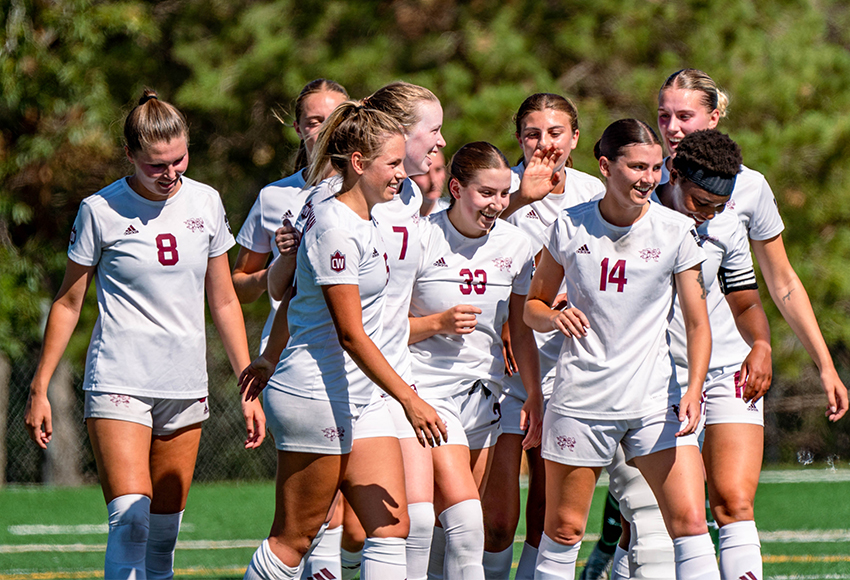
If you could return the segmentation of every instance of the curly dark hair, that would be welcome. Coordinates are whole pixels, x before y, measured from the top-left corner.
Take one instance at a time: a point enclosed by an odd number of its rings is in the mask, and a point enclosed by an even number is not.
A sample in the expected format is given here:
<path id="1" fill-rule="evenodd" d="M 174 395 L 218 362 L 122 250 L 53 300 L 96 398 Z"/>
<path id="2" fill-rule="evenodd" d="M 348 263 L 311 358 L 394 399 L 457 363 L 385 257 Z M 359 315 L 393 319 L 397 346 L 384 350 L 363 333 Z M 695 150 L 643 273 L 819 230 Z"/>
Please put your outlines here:
<path id="1" fill-rule="evenodd" d="M 713 129 L 708 129 L 688 134 L 678 145 L 672 166 L 680 173 L 687 173 L 686 169 L 697 170 L 701 169 L 709 173 L 726 178 L 731 178 L 737 175 L 740 171 L 742 160 L 741 150 L 738 144 L 727 135 Z"/>

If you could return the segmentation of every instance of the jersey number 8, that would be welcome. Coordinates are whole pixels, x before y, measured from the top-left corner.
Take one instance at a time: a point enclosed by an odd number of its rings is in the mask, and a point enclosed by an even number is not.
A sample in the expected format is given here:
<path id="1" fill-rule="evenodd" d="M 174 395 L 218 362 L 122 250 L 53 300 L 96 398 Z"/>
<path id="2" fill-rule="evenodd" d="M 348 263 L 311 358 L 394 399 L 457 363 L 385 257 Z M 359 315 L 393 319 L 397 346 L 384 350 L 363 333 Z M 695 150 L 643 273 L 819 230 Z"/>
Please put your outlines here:
<path id="1" fill-rule="evenodd" d="M 156 245 L 158 249 L 157 255 L 159 263 L 165 266 L 174 266 L 178 261 L 179 257 L 177 249 L 177 242 L 175 236 L 169 233 L 165 233 L 163 234 L 159 234 L 156 238 Z"/>

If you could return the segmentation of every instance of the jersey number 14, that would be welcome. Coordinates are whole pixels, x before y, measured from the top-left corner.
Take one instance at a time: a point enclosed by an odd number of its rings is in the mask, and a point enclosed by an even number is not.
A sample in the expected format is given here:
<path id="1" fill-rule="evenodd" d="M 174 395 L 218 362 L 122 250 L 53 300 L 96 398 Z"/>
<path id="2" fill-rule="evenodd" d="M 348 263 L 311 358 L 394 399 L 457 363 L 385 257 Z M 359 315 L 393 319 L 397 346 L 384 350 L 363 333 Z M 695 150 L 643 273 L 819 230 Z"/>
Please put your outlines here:
<path id="1" fill-rule="evenodd" d="M 601 263 L 601 268 L 600 291 L 608 291 L 608 284 L 617 286 L 616 292 L 623 292 L 627 280 L 625 274 L 626 261 L 623 259 L 617 261 L 609 273 L 609 260 L 606 256 Z"/>

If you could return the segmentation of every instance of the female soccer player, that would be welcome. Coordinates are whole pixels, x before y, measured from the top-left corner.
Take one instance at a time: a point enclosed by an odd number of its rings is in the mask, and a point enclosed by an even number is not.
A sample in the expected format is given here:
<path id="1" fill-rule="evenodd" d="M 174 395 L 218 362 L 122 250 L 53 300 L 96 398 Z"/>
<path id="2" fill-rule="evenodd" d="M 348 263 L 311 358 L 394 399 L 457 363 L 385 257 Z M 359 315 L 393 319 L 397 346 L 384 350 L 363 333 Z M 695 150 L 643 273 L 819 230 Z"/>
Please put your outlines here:
<path id="1" fill-rule="evenodd" d="M 438 569 L 432 575 L 449 578 L 483 578 L 482 562 L 484 539 L 480 494 L 485 489 L 491 450 L 499 434 L 499 398 L 505 370 L 501 334 L 504 323 L 510 325 L 516 356 L 528 396 L 518 427 L 529 430 L 521 444 L 527 448 L 539 444 L 542 409 L 538 358 L 531 331 L 520 319 L 531 274 L 533 254 L 529 240 L 515 227 L 497 218 L 508 202 L 511 182 L 510 165 L 498 149 L 488 143 L 476 142 L 461 147 L 451 160 L 449 189 L 454 200 L 449 210 L 437 213 L 423 226 L 421 256 L 410 306 L 410 338 L 415 382 L 423 398 L 437 408 L 452 435 L 448 444 L 431 450 L 436 511 L 445 533 L 445 557 L 432 562 Z M 464 304 L 451 309 L 460 300 Z"/>
<path id="2" fill-rule="evenodd" d="M 623 444 L 627 459 L 641 470 L 657 497 L 676 548 L 676 577 L 682 579 L 719 578 L 704 517 L 700 456 L 693 433 L 699 420 L 699 401 L 709 359 L 711 342 L 700 265 L 704 258 L 691 220 L 648 200 L 661 175 L 661 145 L 653 131 L 641 121 L 626 118 L 607 127 L 594 151 L 607 182 L 604 198 L 564 210 L 550 230 L 550 238 L 534 276 L 525 309 L 525 321 L 540 333 L 558 329 L 566 336 L 559 359 L 554 390 L 545 414 L 542 455 L 546 461 L 546 515 L 535 575 L 536 579 L 572 578 L 595 484 L 602 467 L 610 463 L 618 445 Z M 667 341 L 667 319 L 675 291 L 683 307 L 688 344 L 689 386 L 681 400 L 671 370 Z M 561 311 L 550 308 L 564 279 L 571 307 Z"/>
<path id="3" fill-rule="evenodd" d="M 226 251 L 234 244 L 217 191 L 184 176 L 188 166 L 188 128 L 182 113 L 147 89 L 124 123 L 125 152 L 135 172 L 83 200 L 71 234 L 65 278 L 49 313 L 41 359 L 32 383 L 25 420 L 30 436 L 44 449 L 51 439 L 51 412 L 47 397 L 48 384 L 75 327 L 88 286 L 95 277 L 100 315 L 91 338 L 84 382 L 85 416 L 109 516 L 109 525 L 104 574 L 105 578 L 172 578 L 174 549 L 195 465 L 203 421 L 209 416 L 205 354 L 204 293 L 233 369 L 237 376 L 250 361 L 241 310 L 231 283 Z M 265 418 L 258 402 L 242 401 L 248 432 L 246 449 L 259 446 L 265 434 Z"/>
<path id="4" fill-rule="evenodd" d="M 438 444 L 447 437 L 439 417 L 390 366 L 374 341 L 379 338 L 389 272 L 388 255 L 370 212 L 376 205 L 392 200 L 404 179 L 405 138 L 403 128 L 389 116 L 351 101 L 340 105 L 326 121 L 316 145 L 308 183 L 316 184 L 328 163 L 341 175 L 342 185 L 337 195 L 309 206 L 297 258 L 297 293 L 289 305 L 290 340 L 263 395 L 278 452 L 276 511 L 269 538 L 256 551 L 245 578 L 296 578 L 301 560 L 326 517 L 338 489 L 342 490 L 367 532 L 362 573 L 364 580 L 372 578 L 406 578 L 405 547 L 408 525 L 400 446 L 383 398 L 374 396 L 374 384 L 400 401 L 420 443 Z M 249 396 L 256 393 L 255 385 L 248 385 Z"/>
<path id="5" fill-rule="evenodd" d="M 336 106 L 348 98 L 348 94 L 342 86 L 332 80 L 316 79 L 304 87 L 295 102 L 295 120 L 293 125 L 301 140 L 295 173 L 264 187 L 260 192 L 237 237 L 237 242 L 241 247 L 235 262 L 232 275 L 234 287 L 242 303 L 253 302 L 266 291 L 268 270 L 266 266 L 270 252 L 273 258 L 279 254 L 275 241 L 275 235 L 285 221 L 294 223 L 301 210 L 309 190 L 305 188 L 306 159 L 312 152 L 320 127 Z M 271 310 L 263 329 L 260 350 L 265 347 L 279 302 L 270 297 Z"/>
<path id="6" fill-rule="evenodd" d="M 561 210 L 587 201 L 605 191 L 599 179 L 571 168 L 571 157 L 566 153 L 559 155 L 559 164 L 546 166 L 541 155 L 552 151 L 571 152 L 577 145 L 579 136 L 578 113 L 572 102 L 558 94 L 536 93 L 524 100 L 515 116 L 516 137 L 523 151 L 523 161 L 512 169 L 511 199 L 517 210 L 505 219 L 526 233 L 532 241 L 532 249 L 537 257 L 546 243 L 546 230 L 556 219 Z M 502 433 L 493 452 L 493 472 L 501 475 L 489 483 L 482 499 L 485 527 L 485 574 L 492 580 L 508 578 L 513 558 L 513 541 L 520 513 L 520 497 L 519 478 L 524 431 L 520 427 L 521 410 L 527 398 L 519 374 L 506 377 L 500 402 Z M 529 469 L 529 483 L 526 510 L 526 539 L 516 577 L 528 579 L 533 576 L 539 542 L 543 529 L 543 513 L 545 496 L 543 466 L 539 446 L 526 450 Z M 543 334 L 535 333 L 539 354 L 544 400 L 551 395 L 557 359 L 564 337 L 559 331 Z M 531 182 L 546 196 L 522 207 L 516 206 L 527 167 L 531 168 L 525 181 L 527 189 Z"/>
<path id="7" fill-rule="evenodd" d="M 846 413 L 848 406 L 847 390 L 837 374 L 830 354 L 821 334 L 806 291 L 788 260 L 781 233 L 784 228 L 773 194 L 763 175 L 742 165 L 729 206 L 746 227 L 754 253 L 774 302 L 819 369 L 822 385 L 828 401 L 826 415 L 830 421 L 837 421 Z M 672 165 L 672 159 L 682 138 L 693 131 L 715 128 L 726 114 L 729 98 L 706 73 L 695 69 L 684 69 L 672 74 L 661 87 L 658 97 L 658 126 L 669 155 L 664 167 L 663 183 Z M 737 516 L 729 514 L 730 521 L 740 521 Z M 730 506 L 720 509 L 730 512 L 737 511 Z"/>

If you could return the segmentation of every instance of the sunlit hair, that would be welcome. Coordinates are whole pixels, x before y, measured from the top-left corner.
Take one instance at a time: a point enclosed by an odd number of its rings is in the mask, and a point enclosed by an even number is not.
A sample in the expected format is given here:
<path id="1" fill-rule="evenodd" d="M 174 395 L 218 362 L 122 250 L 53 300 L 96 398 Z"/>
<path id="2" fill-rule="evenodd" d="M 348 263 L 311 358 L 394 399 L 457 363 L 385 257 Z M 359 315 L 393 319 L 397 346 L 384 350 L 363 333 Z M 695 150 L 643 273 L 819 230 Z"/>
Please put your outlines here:
<path id="1" fill-rule="evenodd" d="M 320 78 L 307 83 L 303 88 L 295 100 L 294 107 L 294 113 L 295 119 L 300 125 L 306 98 L 311 95 L 323 92 L 335 92 L 340 94 L 346 99 L 350 98 L 346 89 L 340 84 L 335 81 L 327 79 Z M 299 171 L 308 165 L 309 161 L 303 138 L 300 142 L 298 152 L 296 157 L 294 171 Z M 282 124 L 288 124 L 281 114 L 275 111 L 274 115 Z"/>
<path id="2" fill-rule="evenodd" d="M 439 104 L 439 99 L 428 89 L 417 85 L 401 81 L 396 81 L 379 89 L 370 96 L 363 100 L 364 105 L 388 114 L 401 124 L 408 133 L 421 119 L 419 104 L 426 100 Z"/>
<path id="3" fill-rule="evenodd" d="M 349 168 L 349 161 L 353 152 L 360 152 L 366 162 L 379 156 L 383 146 L 389 138 L 395 135 L 405 136 L 404 129 L 399 123 L 386 113 L 366 107 L 355 101 L 346 101 L 338 106 L 324 122 L 314 147 L 313 154 L 306 181 L 308 185 L 316 185 L 325 177 L 329 165 L 345 178 Z"/>
<path id="4" fill-rule="evenodd" d="M 531 113 L 550 109 L 567 114 L 570 120 L 570 129 L 572 134 L 579 130 L 578 112 L 572 101 L 560 95 L 549 93 L 536 93 L 526 98 L 520 106 L 513 119 L 515 123 L 517 136 L 521 136 L 525 118 Z M 573 165 L 570 151 L 567 158 L 566 167 L 572 167 Z M 520 163 L 524 161 L 524 157 L 519 160 Z"/>
<path id="5" fill-rule="evenodd" d="M 702 93 L 701 103 L 710 114 L 717 109 L 721 118 L 726 116 L 729 103 L 729 96 L 718 87 L 714 80 L 706 73 L 697 69 L 688 68 L 680 70 L 669 76 L 660 89 L 658 97 L 659 106 L 663 98 L 663 93 L 668 89 L 678 89 L 698 91 Z"/>
<path id="6" fill-rule="evenodd" d="M 460 148 L 453 156 L 450 162 L 449 169 L 450 178 L 459 182 L 462 186 L 466 186 L 474 180 L 478 172 L 487 169 L 500 169 L 504 168 L 509 170 L 510 166 L 508 160 L 498 148 L 487 142 L 479 141 L 469 143 Z M 451 196 L 450 207 L 454 205 L 455 197 Z"/>
<path id="7" fill-rule="evenodd" d="M 146 88 L 137 106 L 133 108 L 126 118 L 124 126 L 124 133 L 125 143 L 131 153 L 146 151 L 153 145 L 159 143 L 166 143 L 176 138 L 185 137 L 188 145 L 189 134 L 187 122 L 182 113 L 174 106 L 164 101 L 159 100 L 156 91 Z"/>
<path id="8" fill-rule="evenodd" d="M 635 119 L 622 119 L 612 123 L 606 128 L 601 137 L 594 147 L 594 154 L 597 160 L 604 156 L 610 161 L 614 161 L 623 154 L 626 147 L 637 145 L 661 145 L 658 137 L 651 127 L 642 121 Z"/>
<path id="9" fill-rule="evenodd" d="M 673 167 L 681 174 L 686 174 L 690 171 L 702 170 L 726 178 L 735 177 L 740 171 L 742 160 L 741 150 L 737 143 L 725 134 L 713 129 L 691 132 L 679 144 L 676 150 L 676 155 L 673 159 Z"/>

